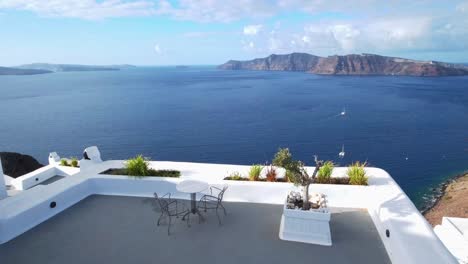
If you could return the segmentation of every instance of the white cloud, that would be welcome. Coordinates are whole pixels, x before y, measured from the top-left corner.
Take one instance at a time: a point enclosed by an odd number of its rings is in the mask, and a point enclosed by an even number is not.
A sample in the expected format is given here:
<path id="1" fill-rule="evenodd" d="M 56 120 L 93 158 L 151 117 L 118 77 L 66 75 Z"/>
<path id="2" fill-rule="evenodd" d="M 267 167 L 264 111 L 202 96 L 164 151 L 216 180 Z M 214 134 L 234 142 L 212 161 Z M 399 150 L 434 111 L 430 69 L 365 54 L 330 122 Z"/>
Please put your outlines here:
<path id="1" fill-rule="evenodd" d="M 255 42 L 251 41 L 249 41 L 241 40 L 241 42 L 243 50 L 247 51 L 248 52 L 258 52 L 260 51 L 256 46 Z"/>
<path id="2" fill-rule="evenodd" d="M 67 17 L 87 19 L 101 19 L 115 17 L 142 16 L 148 16 L 156 14 L 155 4 L 151 1 L 147 0 L 139 0 L 130 2 L 121 0 L 104 0 L 100 1 L 94 0 L 57 0 L 53 1 L 41 0 L 2 0 L 0 3 L 0 9 L 13 9 L 31 11 L 43 16 L 58 17 Z"/>
<path id="3" fill-rule="evenodd" d="M 243 31 L 244 35 L 256 35 L 261 31 L 263 26 L 259 24 L 257 25 L 249 25 L 244 27 Z"/>
<path id="4" fill-rule="evenodd" d="M 241 19 L 242 18 L 258 18 L 271 16 L 278 12 L 275 9 L 275 4 L 268 0 L 252 0 L 230 1 L 202 0 L 180 0 L 175 3 L 165 0 L 159 1 L 158 14 L 167 15 L 180 20 L 203 22 L 229 22 Z"/>
<path id="5" fill-rule="evenodd" d="M 463 13 L 468 12 L 468 0 L 467 2 L 459 3 L 461 4 L 457 5 L 456 10 Z"/>
<path id="6" fill-rule="evenodd" d="M 349 24 L 338 24 L 336 25 L 331 26 L 327 29 L 333 36 L 333 37 L 337 42 L 340 48 L 344 51 L 351 51 L 355 48 L 355 44 L 357 37 L 358 39 L 361 33 L 360 30 Z"/>
<path id="7" fill-rule="evenodd" d="M 403 52 L 424 52 L 464 50 L 468 50 L 468 18 L 462 18 L 458 16 L 434 18 L 430 16 L 402 16 L 398 17 L 390 16 L 370 20 L 366 18 L 361 19 L 328 21 L 315 22 L 304 26 L 302 30 L 289 27 L 270 31 L 273 26 L 263 28 L 270 34 L 262 34 L 258 36 L 249 36 L 249 39 L 256 42 L 256 50 L 267 56 L 264 52 L 277 53 L 303 52 L 324 56 L 335 54 L 363 53 L 367 52 L 371 53 L 392 54 Z"/>
<path id="8" fill-rule="evenodd" d="M 159 44 L 155 44 L 154 46 L 154 50 L 157 54 L 161 54 L 162 52 L 161 48 Z"/>

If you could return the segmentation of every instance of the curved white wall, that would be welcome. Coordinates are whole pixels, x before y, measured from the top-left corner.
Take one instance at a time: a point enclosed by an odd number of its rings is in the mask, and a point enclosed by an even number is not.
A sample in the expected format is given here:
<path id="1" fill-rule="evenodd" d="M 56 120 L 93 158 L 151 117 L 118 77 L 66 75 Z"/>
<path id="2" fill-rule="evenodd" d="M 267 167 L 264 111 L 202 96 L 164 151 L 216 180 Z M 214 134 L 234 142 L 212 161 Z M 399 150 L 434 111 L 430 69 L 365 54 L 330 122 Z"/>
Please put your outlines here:
<path id="1" fill-rule="evenodd" d="M 369 186 L 360 186 L 315 184 L 311 186 L 311 191 L 325 193 L 328 197 L 328 205 L 334 207 L 366 208 L 373 220 L 390 257 L 394 263 L 457 263 L 453 257 L 436 236 L 427 222 L 400 188 L 385 171 L 375 168 L 368 168 L 366 172 L 370 175 Z M 177 198 L 189 198 L 187 194 L 177 192 L 175 185 L 183 179 L 165 178 L 153 178 L 135 179 L 124 176 L 99 175 L 89 171 L 89 173 L 67 177 L 50 185 L 44 186 L 38 186 L 13 197 L 0 201 L 0 243 L 6 242 L 90 195 L 95 194 L 152 197 L 154 192 L 162 194 L 170 192 Z M 229 188 L 224 198 L 229 201 L 282 204 L 288 191 L 295 187 L 288 183 L 247 182 L 225 181 L 221 180 L 226 174 L 221 174 L 220 171 L 236 169 L 243 172 L 249 166 L 219 165 L 188 163 L 166 163 L 162 162 L 157 164 L 159 168 L 167 166 L 184 171 L 191 169 L 190 178 L 195 178 L 197 174 L 212 185 L 220 186 L 228 184 Z M 108 164 L 107 168 L 116 167 L 119 163 L 115 161 Z M 346 169 L 338 168 L 335 173 L 341 175 Z M 50 208 L 51 202 L 56 202 L 56 208 Z M 98 170 L 104 170 L 102 164 Z M 388 229 L 390 236 L 385 236 Z M 205 175 L 218 175 L 212 177 Z"/>

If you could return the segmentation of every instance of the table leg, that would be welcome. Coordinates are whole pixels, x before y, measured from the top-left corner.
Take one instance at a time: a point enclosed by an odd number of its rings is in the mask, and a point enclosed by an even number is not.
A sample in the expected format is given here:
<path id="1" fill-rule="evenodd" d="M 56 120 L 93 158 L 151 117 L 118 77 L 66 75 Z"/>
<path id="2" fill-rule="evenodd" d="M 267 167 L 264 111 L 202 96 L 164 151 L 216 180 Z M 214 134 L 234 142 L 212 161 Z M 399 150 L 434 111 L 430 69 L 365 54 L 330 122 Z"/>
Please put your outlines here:
<path id="1" fill-rule="evenodd" d="M 204 217 L 203 216 L 199 211 L 196 204 L 196 193 L 191 193 L 191 210 L 192 214 L 198 214 L 199 218 L 199 222 L 205 221 Z"/>
<path id="2" fill-rule="evenodd" d="M 196 202 L 196 193 L 191 193 L 191 211 L 194 215 L 197 211 Z"/>

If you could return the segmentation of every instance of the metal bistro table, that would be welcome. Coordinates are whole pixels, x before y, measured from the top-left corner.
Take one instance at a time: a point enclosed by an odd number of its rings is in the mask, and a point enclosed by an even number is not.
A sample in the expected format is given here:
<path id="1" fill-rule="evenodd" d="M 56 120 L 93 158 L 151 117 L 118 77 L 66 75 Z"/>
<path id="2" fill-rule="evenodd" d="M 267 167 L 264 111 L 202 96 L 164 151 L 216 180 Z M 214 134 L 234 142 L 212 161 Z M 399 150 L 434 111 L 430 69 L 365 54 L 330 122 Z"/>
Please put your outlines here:
<path id="1" fill-rule="evenodd" d="M 190 213 L 194 214 L 198 214 L 200 221 L 204 220 L 203 216 L 199 211 L 197 207 L 196 200 L 196 193 L 201 192 L 205 190 L 209 187 L 208 183 L 202 181 L 194 180 L 185 180 L 181 182 L 176 186 L 177 191 L 185 193 L 190 193 L 191 199 L 191 210 L 184 215 L 182 219 L 185 220 L 186 216 L 190 214 Z"/>

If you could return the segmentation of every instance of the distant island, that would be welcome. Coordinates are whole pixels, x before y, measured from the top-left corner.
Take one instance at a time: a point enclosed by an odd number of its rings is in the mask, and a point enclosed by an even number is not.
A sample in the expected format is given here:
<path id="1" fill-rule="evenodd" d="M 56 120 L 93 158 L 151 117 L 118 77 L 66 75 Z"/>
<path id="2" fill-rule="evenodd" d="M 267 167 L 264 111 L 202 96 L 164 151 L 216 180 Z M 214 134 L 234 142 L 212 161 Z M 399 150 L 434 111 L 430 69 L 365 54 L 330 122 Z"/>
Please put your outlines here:
<path id="1" fill-rule="evenodd" d="M 34 63 L 12 67 L 0 67 L 0 75 L 26 75 L 43 74 L 57 72 L 65 72 L 88 71 L 117 71 L 123 69 L 132 68 L 137 66 L 127 65 L 128 64 L 119 65 L 109 65 L 103 66 L 89 65 L 67 64 L 60 64 L 38 63 Z"/>
<path id="2" fill-rule="evenodd" d="M 277 71 L 296 71 L 307 72 L 315 74 L 332 75 L 388 75 L 411 76 L 453 76 L 468 75 L 468 66 L 461 64 L 455 64 L 433 61 L 420 61 L 394 57 L 390 57 L 372 54 L 354 54 L 341 56 L 337 55 L 326 57 L 322 57 L 304 53 L 290 53 L 292 54 L 278 55 L 273 54 L 265 58 L 261 58 L 245 61 L 241 61 L 231 60 L 219 66 L 220 69 L 233 70 L 254 70 Z"/>
<path id="3" fill-rule="evenodd" d="M 122 69 L 135 67 L 136 66 L 129 65 L 123 64 L 125 65 L 107 65 L 103 66 L 89 65 L 67 64 L 60 64 L 38 63 L 34 63 L 32 64 L 28 64 L 19 66 L 14 68 L 24 69 L 47 70 L 53 72 L 60 72 L 83 71 L 116 71 Z"/>
<path id="4" fill-rule="evenodd" d="M 30 75 L 41 74 L 50 73 L 53 71 L 34 69 L 24 69 L 16 68 L 4 67 L 0 67 L 0 75 Z"/>

